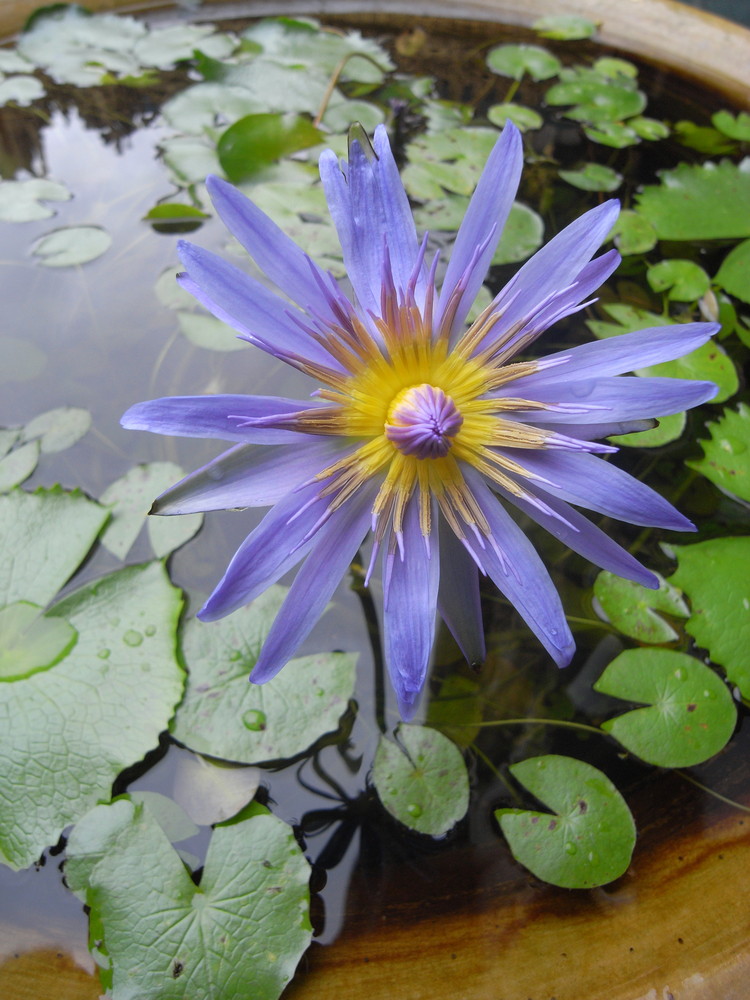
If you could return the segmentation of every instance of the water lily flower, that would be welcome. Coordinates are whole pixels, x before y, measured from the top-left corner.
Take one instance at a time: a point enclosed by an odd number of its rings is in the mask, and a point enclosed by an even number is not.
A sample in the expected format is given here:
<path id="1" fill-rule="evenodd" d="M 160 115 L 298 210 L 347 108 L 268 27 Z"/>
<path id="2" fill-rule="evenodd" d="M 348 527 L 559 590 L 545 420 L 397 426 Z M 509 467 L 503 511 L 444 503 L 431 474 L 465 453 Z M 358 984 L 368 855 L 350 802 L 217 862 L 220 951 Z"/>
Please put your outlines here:
<path id="1" fill-rule="evenodd" d="M 220 178 L 206 182 L 217 213 L 282 295 L 216 255 L 189 243 L 181 243 L 181 285 L 252 345 L 310 376 L 312 395 L 303 401 L 272 396 L 218 395 L 164 398 L 134 405 L 123 417 L 124 427 L 174 435 L 223 439 L 233 447 L 159 497 L 154 512 L 171 514 L 265 505 L 272 508 L 243 542 L 198 617 L 210 623 L 245 605 L 296 565 L 301 563 L 250 678 L 266 682 L 284 666 L 315 624 L 363 543 L 370 537 L 368 577 L 382 565 L 385 658 L 403 717 L 412 717 L 426 679 L 438 612 L 471 663 L 485 658 L 478 578 L 488 576 L 528 624 L 559 666 L 568 664 L 575 646 L 556 590 L 539 556 L 507 509 L 514 507 L 600 567 L 649 587 L 658 586 L 655 576 L 579 511 L 580 507 L 634 524 L 689 531 L 694 526 L 658 494 L 606 459 L 616 449 L 596 440 L 644 428 L 652 418 L 686 410 L 713 397 L 717 387 L 708 382 L 626 376 L 635 369 L 678 358 L 703 344 L 718 328 L 710 323 L 688 323 L 644 330 L 578 346 L 537 359 L 527 354 L 532 344 L 553 323 L 582 309 L 620 261 L 615 249 L 593 258 L 619 214 L 617 201 L 607 201 L 574 221 L 531 258 L 467 328 L 467 315 L 485 277 L 517 189 L 523 158 L 519 132 L 508 123 L 491 153 L 458 233 L 441 283 L 437 255 L 428 263 L 426 238 L 420 242 L 384 127 L 376 128 L 372 148 L 366 138 L 351 138 L 347 164 L 327 150 L 319 161 L 322 182 L 342 248 L 351 291 L 318 266 L 248 199 Z"/>

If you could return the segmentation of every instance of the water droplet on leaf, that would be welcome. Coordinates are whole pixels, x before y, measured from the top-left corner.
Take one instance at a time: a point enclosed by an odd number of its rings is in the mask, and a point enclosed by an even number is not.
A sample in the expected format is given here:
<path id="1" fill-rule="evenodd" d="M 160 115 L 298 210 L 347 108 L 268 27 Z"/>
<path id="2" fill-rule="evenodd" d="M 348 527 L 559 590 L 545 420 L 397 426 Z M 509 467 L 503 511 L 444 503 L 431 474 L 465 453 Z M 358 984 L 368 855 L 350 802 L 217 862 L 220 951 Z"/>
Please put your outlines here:
<path id="1" fill-rule="evenodd" d="M 263 731 L 266 727 L 266 714 L 260 710 L 252 709 L 245 712 L 242 717 L 242 722 L 247 729 L 253 731 Z"/>
<path id="2" fill-rule="evenodd" d="M 577 852 L 577 846 L 573 842 L 569 841 L 565 843 L 564 848 L 565 852 L 569 855 L 575 855 Z"/>
<path id="3" fill-rule="evenodd" d="M 407 804 L 406 811 L 412 818 L 417 819 L 421 817 L 423 813 L 423 810 L 421 806 L 415 803 Z"/>
<path id="4" fill-rule="evenodd" d="M 130 629 L 123 634 L 123 641 L 129 646 L 136 647 L 142 644 L 143 640 L 143 635 L 136 630 Z"/>

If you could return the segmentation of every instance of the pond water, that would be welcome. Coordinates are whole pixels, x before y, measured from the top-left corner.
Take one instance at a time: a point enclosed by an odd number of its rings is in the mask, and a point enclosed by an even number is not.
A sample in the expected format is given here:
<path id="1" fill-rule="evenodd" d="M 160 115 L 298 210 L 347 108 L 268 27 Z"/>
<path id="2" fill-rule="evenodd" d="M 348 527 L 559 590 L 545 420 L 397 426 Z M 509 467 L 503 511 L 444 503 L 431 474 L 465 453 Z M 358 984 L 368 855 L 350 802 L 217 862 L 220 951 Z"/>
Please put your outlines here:
<path id="1" fill-rule="evenodd" d="M 237 255 L 218 219 L 149 222 L 143 218 L 161 201 L 211 208 L 192 172 L 198 153 L 174 145 L 178 129 L 160 113 L 163 105 L 201 79 L 194 66 L 156 72 L 150 86 L 55 84 L 55 66 L 41 76 L 45 93 L 27 106 L 0 107 L 0 173 L 5 181 L 48 177 L 71 193 L 69 199 L 49 202 L 55 216 L 0 224 L 0 286 L 5 328 L 0 340 L 0 427 L 17 428 L 53 407 L 78 407 L 91 413 L 91 429 L 68 449 L 42 453 L 23 490 L 59 483 L 98 499 L 136 464 L 164 461 L 195 469 L 218 452 L 213 443 L 130 433 L 118 425 L 123 411 L 142 398 L 223 392 L 301 396 L 309 391 L 305 378 L 245 346 L 235 353 L 231 335 L 178 316 L 197 313 L 172 291 L 177 239 L 186 237 L 221 254 Z M 317 946 L 376 932 L 385 918 L 396 926 L 458 909 L 468 917 L 487 909 L 490 897 L 526 892 L 529 880 L 500 837 L 493 809 L 521 804 L 507 765 L 540 754 L 567 754 L 603 769 L 629 801 L 641 835 L 637 852 L 667 852 L 673 823 L 695 831 L 741 813 L 678 776 L 640 763 L 602 735 L 545 724 L 491 726 L 499 720 L 537 719 L 597 726 L 623 705 L 591 687 L 613 657 L 636 643 L 598 615 L 591 589 L 598 572 L 534 526 L 524 524 L 559 588 L 577 640 L 577 657 L 566 671 L 558 673 L 508 603 L 488 588 L 484 604 L 489 653 L 481 674 L 468 669 L 444 629 L 437 638 L 429 695 L 417 720 L 432 722 L 466 749 L 472 792 L 468 815 L 444 837 L 432 838 L 408 830 L 383 809 L 369 779 L 384 720 L 388 732 L 398 723 L 395 701 L 383 687 L 378 633 L 379 583 L 364 593 L 356 573 L 305 643 L 299 655 L 334 650 L 357 652 L 356 688 L 337 732 L 318 741 L 313 750 L 262 767 L 260 799 L 295 830 L 313 867 L 312 923 Z M 498 106 L 511 102 L 543 114 L 526 134 L 527 163 L 519 199 L 533 211 L 518 226 L 533 250 L 538 219 L 548 238 L 611 191 L 631 209 L 641 185 L 658 185 L 658 171 L 721 157 L 739 164 L 750 134 L 735 139 L 710 125 L 719 101 L 648 67 L 636 67 L 649 121 L 669 123 L 670 137 L 647 139 L 628 145 L 598 143 L 586 135 L 604 126 L 563 116 L 564 104 L 542 103 L 557 73 L 518 82 L 486 67 L 487 51 L 512 41 L 543 46 L 570 67 L 616 55 L 587 42 L 554 41 L 514 29 L 429 24 L 429 31 L 404 17 L 389 31 L 352 19 L 365 36 L 375 38 L 397 67 L 376 84 L 356 79 L 340 83 L 343 99 L 371 103 L 373 120 L 387 116 L 400 163 L 411 168 L 414 199 L 435 161 L 413 151 L 429 120 L 433 137 L 458 124 L 496 129 Z M 719 365 L 689 375 L 722 379 L 722 400 L 688 415 L 685 428 L 655 447 L 623 448 L 617 462 L 674 501 L 700 528 L 695 539 L 609 524 L 605 527 L 650 567 L 669 577 L 676 565 L 666 545 L 748 535 L 748 504 L 684 465 L 700 460 L 706 422 L 748 398 L 738 378 L 750 341 L 745 324 L 728 319 L 730 306 L 741 314 L 749 298 L 733 298 L 715 277 L 736 239 L 667 239 L 630 255 L 586 315 L 556 326 L 545 338 L 546 351 L 591 337 L 581 320 L 618 321 L 602 307 L 614 303 L 676 318 L 725 309 Z M 0 865 L 0 927 L 13 929 L 6 946 L 9 955 L 42 945 L 65 949 L 91 969 L 84 907 L 62 884 L 60 849 L 52 848 L 37 866 L 15 873 Z M 261 512 L 211 512 L 196 535 L 169 557 L 169 578 L 186 593 L 186 618 L 194 613 Z M 171 797 L 188 752 L 165 737 L 146 759 L 118 776 L 114 792 L 155 791 Z M 31 249 L 52 230 L 91 226 L 111 238 L 106 251 L 80 266 L 44 267 Z M 690 770 L 695 782 L 750 805 L 745 725 L 720 757 Z M 660 258 L 688 260 L 709 277 L 713 285 L 669 300 L 646 275 Z M 252 180 L 260 203 L 278 207 L 285 182 L 296 197 L 317 151 L 301 153 Z M 300 202 L 295 231 L 336 268 L 329 232 L 315 206 Z M 63 593 L 121 568 L 123 560 L 98 543 Z M 433 212 L 434 245 L 451 242 L 445 220 L 461 206 L 459 201 L 422 198 L 422 226 Z M 525 255 L 517 245 L 490 273 L 489 291 L 499 289 Z M 557 174 L 594 162 L 607 170 L 606 181 L 564 181 Z M 202 864 L 211 834 L 209 824 L 178 844 Z M 671 615 L 673 650 L 694 649 L 681 615 Z M 144 531 L 125 555 L 130 565 L 154 558 Z M 220 31 L 237 33 L 250 22 L 226 19 Z M 547 896 L 548 905 L 564 917 L 567 903 Z M 347 19 L 330 20 L 337 32 L 350 29 Z M 722 661 L 734 688 L 741 679 Z M 215 336 L 221 349 L 198 346 Z M 341 149 L 343 126 L 331 140 Z"/>

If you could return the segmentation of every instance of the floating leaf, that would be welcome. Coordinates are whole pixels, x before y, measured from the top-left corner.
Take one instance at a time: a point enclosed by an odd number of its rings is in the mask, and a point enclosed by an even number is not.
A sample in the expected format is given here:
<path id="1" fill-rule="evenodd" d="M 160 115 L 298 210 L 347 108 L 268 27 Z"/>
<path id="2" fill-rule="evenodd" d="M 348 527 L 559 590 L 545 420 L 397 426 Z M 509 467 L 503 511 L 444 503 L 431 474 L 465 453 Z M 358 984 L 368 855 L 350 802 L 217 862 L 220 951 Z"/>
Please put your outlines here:
<path id="1" fill-rule="evenodd" d="M 723 261 L 715 278 L 716 283 L 727 292 L 746 303 L 750 303 L 750 240 L 745 240 L 732 249 Z"/>
<path id="2" fill-rule="evenodd" d="M 597 125 L 612 122 L 618 122 L 640 113 L 646 106 L 646 96 L 636 88 L 633 81 L 622 77 L 610 78 L 592 70 L 571 69 L 562 71 L 560 82 L 550 87 L 545 96 L 546 102 L 553 106 L 572 105 L 565 113 L 566 117 Z"/>
<path id="3" fill-rule="evenodd" d="M 622 435 L 611 435 L 608 440 L 615 445 L 625 445 L 630 447 L 649 448 L 657 448 L 665 445 L 680 438 L 686 426 L 686 412 L 674 413 L 656 419 L 654 427 L 643 431 Z"/>
<path id="4" fill-rule="evenodd" d="M 362 125 L 366 132 L 371 134 L 379 124 L 384 122 L 386 116 L 384 110 L 371 102 L 351 100 L 342 100 L 338 101 L 332 99 L 323 115 L 322 124 L 333 132 L 346 134 L 353 121 Z"/>
<path id="5" fill-rule="evenodd" d="M 108 517 L 108 511 L 79 492 L 65 492 L 59 486 L 49 490 L 41 489 L 32 494 L 19 491 L 0 497 L 0 550 L 4 554 L 0 564 L 0 606 L 23 600 L 45 607 L 82 562 Z"/>
<path id="6" fill-rule="evenodd" d="M 689 613 L 680 591 L 657 574 L 659 588 L 655 590 L 645 588 L 641 585 L 603 570 L 598 575 L 594 585 L 594 595 L 606 617 L 619 631 L 641 642 L 656 644 L 675 641 L 678 637 L 673 627 L 655 612 L 660 611 L 676 617 L 685 618 Z"/>
<path id="7" fill-rule="evenodd" d="M 523 132 L 541 127 L 543 123 L 543 118 L 538 112 L 528 107 L 513 103 L 503 103 L 492 105 L 487 111 L 488 120 L 499 127 L 503 127 L 508 121 L 512 122 Z"/>
<path id="8" fill-rule="evenodd" d="M 92 261 L 105 253 L 112 243 L 112 237 L 104 230 L 95 226 L 74 226 L 56 230 L 40 238 L 33 244 L 32 254 L 38 258 L 41 265 L 48 267 L 66 267 L 79 265 Z"/>
<path id="9" fill-rule="evenodd" d="M 276 1000 L 289 981 L 312 936 L 309 914 L 309 866 L 296 843 L 291 828 L 260 806 L 252 805 L 239 819 L 214 829 L 198 887 L 148 809 L 123 799 L 108 806 L 97 806 L 75 826 L 67 846 L 66 878 L 74 891 L 85 891 L 92 918 L 103 930 L 103 944 L 111 960 L 112 996 L 151 1000 L 231 997 Z"/>
<path id="10" fill-rule="evenodd" d="M 39 442 L 31 442 L 5 455 L 0 461 L 0 493 L 5 493 L 21 483 L 31 475 L 37 466 L 40 451 Z"/>
<path id="11" fill-rule="evenodd" d="M 650 141 L 660 140 L 669 136 L 670 132 L 669 127 L 663 122 L 659 120 L 641 116 L 637 116 L 628 119 L 628 128 L 634 131 L 639 138 Z"/>
<path id="12" fill-rule="evenodd" d="M 700 440 L 705 455 L 700 459 L 686 462 L 689 467 L 701 473 L 713 482 L 718 487 L 731 495 L 750 502 L 750 407 L 741 402 L 736 412 L 726 408 L 718 421 L 708 423 L 707 428 L 711 436 L 709 440 Z"/>
<path id="13" fill-rule="evenodd" d="M 700 126 L 693 122 L 683 120 L 674 123 L 674 134 L 681 145 L 707 155 L 720 155 L 734 152 L 737 146 L 719 131 L 707 126 Z"/>
<path id="14" fill-rule="evenodd" d="M 627 60 L 616 57 L 605 56 L 595 60 L 592 67 L 595 72 L 600 75 L 612 79 L 620 77 L 628 78 L 634 81 L 638 76 L 638 67 L 633 63 Z"/>
<path id="15" fill-rule="evenodd" d="M 628 123 L 604 121 L 595 126 L 589 125 L 584 125 L 584 134 L 589 140 L 598 144 L 618 149 L 637 144 L 640 140 L 638 133 Z"/>
<path id="16" fill-rule="evenodd" d="M 418 200 L 443 199 L 446 191 L 467 196 L 471 195 L 475 189 L 487 158 L 497 142 L 497 130 L 488 128 L 471 127 L 460 129 L 456 128 L 421 136 L 408 144 L 406 151 L 408 162 L 402 173 L 402 179 L 408 194 Z"/>
<path id="17" fill-rule="evenodd" d="M 78 633 L 78 641 L 69 654 L 49 669 L 0 686 L 0 713 L 5 721 L 0 736 L 0 857 L 15 869 L 30 865 L 48 844 L 55 843 L 64 827 L 77 820 L 91 806 L 109 796 L 113 780 L 126 767 L 141 759 L 155 744 L 166 726 L 182 693 L 183 673 L 175 658 L 175 629 L 181 606 L 180 594 L 170 583 L 161 563 L 127 568 L 79 589 L 47 612 L 47 616 L 62 618 Z M 61 546 L 66 539 L 58 522 L 54 523 L 56 545 Z"/>
<path id="18" fill-rule="evenodd" d="M 450 740 L 462 747 L 468 747 L 476 738 L 480 731 L 480 724 L 483 718 L 483 708 L 480 693 L 480 686 L 476 679 L 458 674 L 449 674 L 442 682 L 438 694 L 431 698 L 428 706 L 427 725 L 440 731 Z"/>
<path id="19" fill-rule="evenodd" d="M 60 202 L 69 200 L 72 196 L 68 188 L 63 184 L 42 178 L 33 178 L 28 180 L 20 181 L 5 180 L 0 182 L 0 220 L 8 222 L 24 222 L 47 218 L 54 215 L 54 209 L 40 203 L 46 201 Z"/>
<path id="20" fill-rule="evenodd" d="M 468 124 L 474 112 L 470 105 L 452 101 L 431 99 L 424 99 L 421 112 L 425 115 L 427 132 L 435 132 Z"/>
<path id="21" fill-rule="evenodd" d="M 554 76 L 560 71 L 562 65 L 555 55 L 542 47 L 525 44 L 504 44 L 490 50 L 487 56 L 487 65 L 492 72 L 520 81 L 527 72 L 534 81 L 542 81 Z"/>
<path id="22" fill-rule="evenodd" d="M 42 607 L 22 600 L 0 609 L 0 681 L 15 681 L 39 671 L 48 669 L 68 654 L 78 637 L 74 628 L 64 619 L 44 616 Z"/>
<path id="23" fill-rule="evenodd" d="M 244 349 L 247 345 L 246 341 L 239 339 L 236 331 L 220 320 L 206 313 L 190 312 L 183 310 L 178 310 L 177 314 L 180 330 L 189 341 L 197 346 L 205 349 L 226 352 L 230 352 Z"/>
<path id="24" fill-rule="evenodd" d="M 159 232 L 191 232 L 198 228 L 209 215 L 191 205 L 170 202 L 158 204 L 148 211 L 143 218 L 152 224 L 154 229 Z"/>
<path id="25" fill-rule="evenodd" d="M 658 292 L 668 291 L 668 298 L 675 301 L 686 302 L 696 301 L 704 295 L 710 286 L 710 279 L 704 270 L 697 264 L 690 260 L 678 259 L 665 259 L 649 267 L 646 274 L 647 280 L 653 291 Z"/>
<path id="26" fill-rule="evenodd" d="M 0 50 L 0 73 L 24 73 L 33 71 L 33 65 L 13 49 L 5 48 Z"/>
<path id="27" fill-rule="evenodd" d="M 4 80 L 0 80 L 0 107 L 10 104 L 21 106 L 28 106 L 34 101 L 43 97 L 45 93 L 44 87 L 40 80 L 33 76 L 27 75 L 17 75 Z"/>
<path id="28" fill-rule="evenodd" d="M 142 529 L 153 499 L 184 476 L 183 469 L 171 462 L 155 462 L 134 467 L 108 487 L 100 497 L 101 504 L 111 507 L 112 518 L 101 538 L 101 543 L 118 558 L 124 559 Z M 202 514 L 191 514 L 178 518 L 149 518 L 147 522 L 149 539 L 156 555 L 163 557 L 193 537 L 199 529 L 203 520 Z"/>
<path id="29" fill-rule="evenodd" d="M 544 223 L 541 217 L 534 210 L 519 202 L 514 202 L 511 209 L 496 250 L 492 259 L 492 264 L 501 264 L 516 263 L 524 260 L 536 251 L 542 245 L 544 234 Z"/>
<path id="30" fill-rule="evenodd" d="M 746 112 L 741 112 L 735 115 L 726 110 L 720 110 L 712 115 L 711 121 L 715 128 L 736 141 L 750 141 L 750 115 Z"/>
<path id="31" fill-rule="evenodd" d="M 277 114 L 252 114 L 239 119 L 222 134 L 218 142 L 217 151 L 222 168 L 231 181 L 240 182 L 249 178 L 281 157 L 318 144 L 323 140 L 323 134 L 306 119 L 299 116 L 287 117 Z"/>
<path id="32" fill-rule="evenodd" d="M 221 174 L 221 168 L 214 144 L 205 137 L 177 136 L 172 138 L 163 140 L 160 144 L 164 161 L 170 170 L 176 183 L 183 186 L 203 182 L 209 174 Z"/>
<path id="33" fill-rule="evenodd" d="M 129 791 L 129 797 L 134 804 L 138 805 L 143 804 L 158 823 L 168 840 L 173 844 L 194 836 L 200 832 L 198 827 L 183 808 L 177 802 L 165 795 L 151 790 L 137 789 Z"/>
<path id="34" fill-rule="evenodd" d="M 736 723 L 737 713 L 730 691 L 716 673 L 698 660 L 683 653 L 667 650 L 634 649 L 623 652 L 610 663 L 594 686 L 595 691 L 633 702 L 647 703 L 648 707 L 639 708 L 604 722 L 601 727 L 616 739 L 628 750 L 654 766 L 675 768 L 692 766 L 708 759 L 720 751 L 730 739 Z"/>
<path id="35" fill-rule="evenodd" d="M 700 646 L 708 650 L 712 660 L 724 668 L 728 677 L 739 689 L 745 698 L 750 698 L 750 661 L 747 655 L 747 638 L 750 627 L 750 576 L 747 571 L 750 561 L 750 537 L 724 537 L 690 545 L 672 546 L 678 562 L 678 568 L 670 580 L 683 590 L 691 603 L 691 616 L 684 627 Z"/>
<path id="36" fill-rule="evenodd" d="M 619 216 L 610 234 L 614 241 L 617 248 L 623 256 L 645 253 L 652 249 L 658 241 L 656 233 L 652 225 L 644 218 L 632 210 L 625 210 L 620 212 Z"/>
<path id="37" fill-rule="evenodd" d="M 177 757 L 174 779 L 173 797 L 195 823 L 202 825 L 211 825 L 229 819 L 234 816 L 253 799 L 259 785 L 262 772 L 257 768 L 212 761 L 198 755 L 184 751 L 176 751 Z"/>
<path id="38" fill-rule="evenodd" d="M 244 87 L 217 82 L 204 82 L 185 89 L 163 104 L 162 113 L 166 121 L 173 127 L 184 133 L 199 136 L 208 130 L 230 125 L 246 115 L 263 111 L 263 104 Z"/>
<path id="39" fill-rule="evenodd" d="M 83 437 L 89 430 L 92 420 L 90 412 L 81 408 L 65 406 L 47 411 L 32 419 L 23 429 L 22 440 L 27 441 L 38 439 L 41 452 L 46 454 L 60 452 L 70 447 Z"/>
<path id="40" fill-rule="evenodd" d="M 683 163 L 673 170 L 661 172 L 659 186 L 647 186 L 635 196 L 639 213 L 653 225 L 660 240 L 701 240 L 743 238 L 750 236 L 750 161 L 746 160 L 738 166 L 728 161 L 700 165 Z"/>
<path id="41" fill-rule="evenodd" d="M 589 38 L 596 32 L 597 24 L 585 18 L 574 15 L 566 15 L 562 14 L 543 17 L 533 22 L 532 29 L 543 37 L 558 40 L 576 40 Z"/>
<path id="42" fill-rule="evenodd" d="M 373 762 L 372 780 L 379 797 L 386 810 L 399 821 L 417 832 L 438 837 L 446 833 L 467 813 L 469 797 L 469 782 L 465 763 L 459 750 L 449 739 L 435 729 L 402 723 L 395 731 L 399 744 L 381 736 Z"/>
<path id="43" fill-rule="evenodd" d="M 211 25 L 183 24 L 153 29 L 137 40 L 134 46 L 134 55 L 141 65 L 163 69 L 170 69 L 177 63 L 192 58 L 194 52 L 197 48 L 206 56 L 217 59 L 226 58 L 236 46 L 236 40 L 227 34 L 217 33 Z"/>
<path id="44" fill-rule="evenodd" d="M 276 677 L 261 686 L 248 683 L 248 677 L 256 662 L 262 645 L 285 595 L 283 588 L 271 587 L 248 606 L 240 609 L 229 618 L 208 625 L 191 618 L 185 625 L 183 635 L 183 652 L 189 671 L 188 689 L 172 726 L 173 737 L 194 751 L 227 760 L 249 763 L 293 757 L 309 747 L 325 734 L 336 730 L 354 690 L 356 655 L 341 653 L 316 654 L 292 659 Z"/>
<path id="45" fill-rule="evenodd" d="M 585 164 L 580 170 L 559 170 L 559 176 L 565 181 L 582 190 L 611 192 L 616 190 L 621 185 L 623 178 L 621 174 L 611 168 L 594 162 Z"/>
<path id="46" fill-rule="evenodd" d="M 538 801 L 554 810 L 554 814 L 516 809 L 499 809 L 495 813 L 515 859 L 543 881 L 565 888 L 590 888 L 608 883 L 621 876 L 627 870 L 635 842 L 636 832 L 632 816 L 624 800 L 610 780 L 601 771 L 582 761 L 555 754 L 528 759 L 509 767 L 512 774 Z"/>

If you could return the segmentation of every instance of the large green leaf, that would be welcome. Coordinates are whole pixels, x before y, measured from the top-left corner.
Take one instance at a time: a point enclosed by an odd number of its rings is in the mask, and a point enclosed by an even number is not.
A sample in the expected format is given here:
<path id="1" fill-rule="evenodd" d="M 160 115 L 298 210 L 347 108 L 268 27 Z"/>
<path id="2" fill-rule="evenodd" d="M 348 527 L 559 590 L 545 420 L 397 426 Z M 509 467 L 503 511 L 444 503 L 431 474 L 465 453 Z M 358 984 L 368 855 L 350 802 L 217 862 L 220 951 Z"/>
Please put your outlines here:
<path id="1" fill-rule="evenodd" d="M 451 829 L 467 812 L 469 797 L 469 782 L 465 763 L 459 750 L 446 736 L 432 728 L 401 723 L 396 732 L 398 744 L 384 737 L 380 738 L 372 769 L 372 780 L 381 801 L 389 813 L 406 826 L 421 833 L 439 836 Z"/>
<path id="2" fill-rule="evenodd" d="M 710 439 L 700 441 L 705 455 L 700 459 L 687 462 L 688 466 L 700 472 L 727 493 L 750 502 L 750 407 L 740 402 L 737 411 L 725 409 L 719 421 L 707 423 Z"/>
<path id="3" fill-rule="evenodd" d="M 66 878 L 74 891 L 85 891 L 93 925 L 100 927 L 112 968 L 102 976 L 114 1000 L 246 1000 L 276 1000 L 287 984 L 311 939 L 308 884 L 310 868 L 294 839 L 292 829 L 261 806 L 252 805 L 235 820 L 217 827 L 212 836 L 200 882 L 197 887 L 158 823 L 145 806 L 120 799 L 109 806 L 97 806 L 75 826 L 67 846 Z"/>
<path id="4" fill-rule="evenodd" d="M 740 238 L 750 236 L 750 162 L 746 161 L 738 166 L 728 160 L 717 164 L 709 163 L 702 165 L 682 163 L 673 170 L 662 172 L 659 186 L 646 186 L 636 197 L 638 212 L 652 224 L 661 240 L 702 240 Z"/>
<path id="5" fill-rule="evenodd" d="M 750 537 L 724 537 L 685 546 L 671 546 L 676 555 L 679 567 L 670 579 L 690 598 L 691 615 L 686 624 L 686 629 L 694 638 L 698 645 L 708 650 L 712 660 L 724 668 L 729 678 L 739 689 L 745 698 L 750 698 L 750 659 L 747 654 L 750 644 Z"/>
<path id="6" fill-rule="evenodd" d="M 109 512 L 77 491 L 67 492 L 56 486 L 51 490 L 41 489 L 32 494 L 18 490 L 0 498 L 0 551 L 4 554 L 0 564 L 0 606 L 22 600 L 45 606 L 81 564 L 108 517 Z"/>
<path id="7" fill-rule="evenodd" d="M 511 774 L 539 801 L 553 810 L 555 814 L 517 809 L 498 809 L 495 815 L 516 859 L 542 880 L 564 888 L 590 888 L 610 882 L 622 875 L 628 867 L 636 837 L 635 824 L 626 803 L 613 784 L 601 771 L 582 761 L 558 755 L 549 755 L 525 760 L 510 767 Z"/>
<path id="8" fill-rule="evenodd" d="M 181 605 L 180 594 L 170 583 L 161 563 L 130 567 L 81 588 L 49 610 L 48 617 L 62 618 L 78 633 L 78 641 L 69 653 L 52 668 L 0 685 L 0 718 L 4 719 L 0 735 L 0 858 L 15 869 L 30 865 L 47 845 L 55 843 L 63 829 L 99 801 L 108 799 L 115 776 L 155 747 L 182 693 L 184 675 L 175 658 L 175 628 Z"/>
<path id="9" fill-rule="evenodd" d="M 249 605 L 223 620 L 208 624 L 192 619 L 185 624 L 183 635 L 183 652 L 189 672 L 187 692 L 174 721 L 172 732 L 176 739 L 197 752 L 227 760 L 249 763 L 293 757 L 304 750 L 326 733 L 335 731 L 353 693 L 355 678 L 356 655 L 341 653 L 316 654 L 292 659 L 275 678 L 262 685 L 248 684 L 248 677 L 257 660 L 262 645 L 285 595 L 282 587 L 271 587 Z"/>
<path id="10" fill-rule="evenodd" d="M 730 294 L 746 303 L 750 303 L 750 240 L 745 240 L 731 250 L 720 266 L 715 279 L 718 285 Z"/>
<path id="11" fill-rule="evenodd" d="M 716 673 L 696 658 L 672 650 L 634 649 L 623 652 L 610 663 L 594 686 L 595 691 L 629 701 L 648 705 L 602 723 L 602 727 L 630 751 L 649 763 L 660 767 L 688 767 L 705 761 L 720 751 L 730 739 L 736 723 L 736 708 L 729 689 Z"/>

